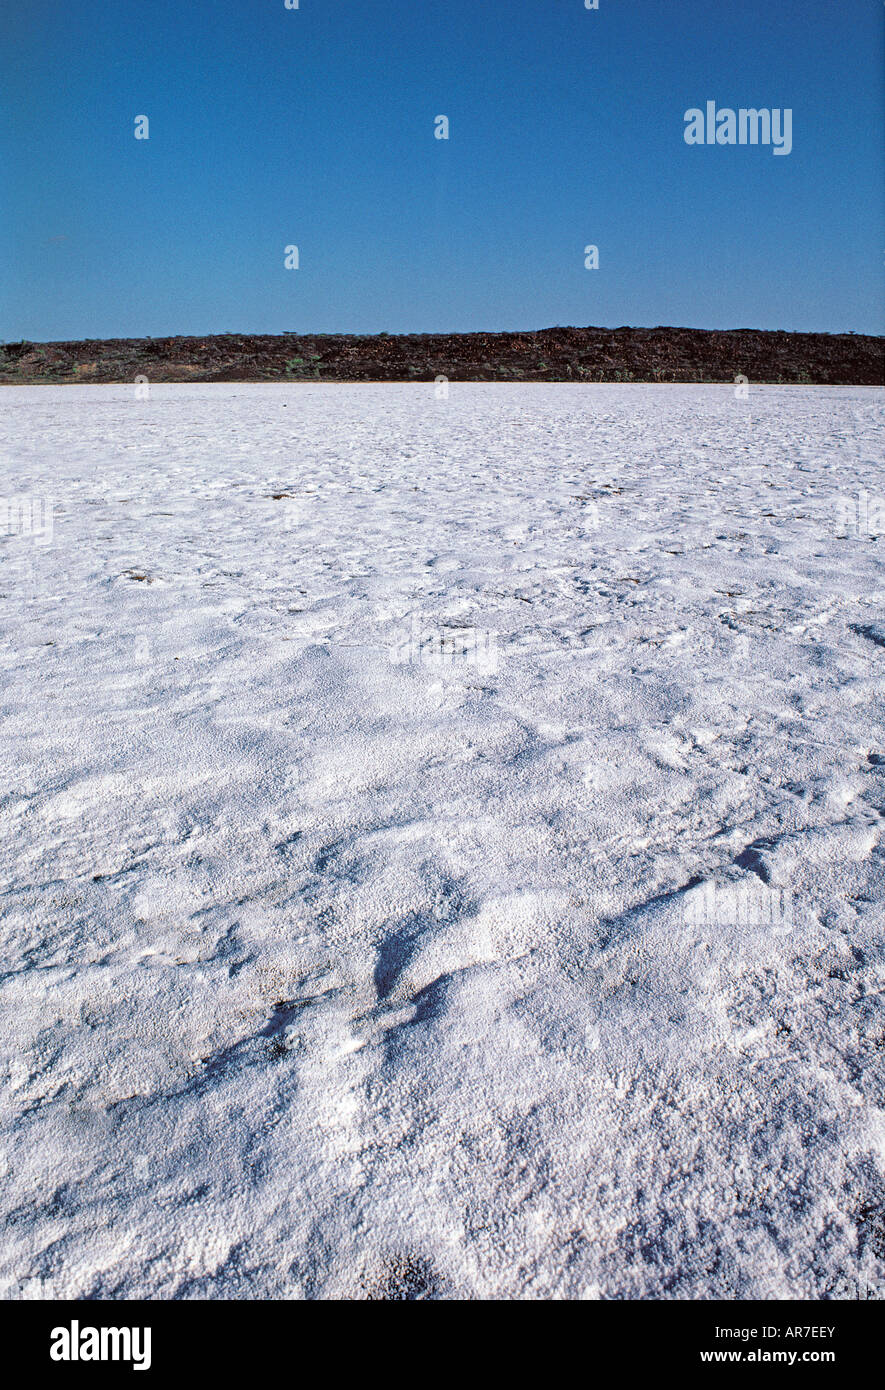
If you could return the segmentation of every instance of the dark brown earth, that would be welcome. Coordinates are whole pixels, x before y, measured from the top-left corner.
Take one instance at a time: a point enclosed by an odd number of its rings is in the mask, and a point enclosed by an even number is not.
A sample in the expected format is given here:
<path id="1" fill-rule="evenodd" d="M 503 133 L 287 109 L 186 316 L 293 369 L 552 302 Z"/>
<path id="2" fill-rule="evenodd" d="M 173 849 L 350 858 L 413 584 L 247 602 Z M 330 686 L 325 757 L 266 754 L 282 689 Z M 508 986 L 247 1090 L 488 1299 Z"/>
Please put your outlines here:
<path id="1" fill-rule="evenodd" d="M 581 381 L 732 382 L 740 373 L 751 382 L 882 385 L 885 372 L 885 338 L 855 334 L 789 333 L 745 329 L 717 331 L 665 327 L 616 329 L 561 327 L 537 331 L 494 333 L 397 335 L 239 335 L 9 343 L 0 346 L 0 383 L 124 383 L 144 375 L 150 382 L 315 381 L 429 381 L 442 375 L 453 381 Z"/>

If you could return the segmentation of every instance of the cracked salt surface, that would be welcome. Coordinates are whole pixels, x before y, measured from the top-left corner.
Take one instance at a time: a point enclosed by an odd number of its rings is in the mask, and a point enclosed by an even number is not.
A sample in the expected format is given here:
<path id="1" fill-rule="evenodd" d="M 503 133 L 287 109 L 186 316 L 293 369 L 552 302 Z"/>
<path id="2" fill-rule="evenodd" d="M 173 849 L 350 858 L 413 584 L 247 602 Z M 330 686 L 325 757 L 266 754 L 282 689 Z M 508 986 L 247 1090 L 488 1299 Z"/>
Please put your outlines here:
<path id="1" fill-rule="evenodd" d="M 694 1298 L 881 1297 L 883 1286 L 882 911 L 885 774 L 881 625 L 885 536 L 839 534 L 839 498 L 883 495 L 881 392 L 857 388 L 754 388 L 743 402 L 727 387 L 452 385 L 444 402 L 427 386 L 160 386 L 138 402 L 131 387 L 4 388 L 0 435 L 6 494 L 53 499 L 52 541 L 3 535 L 0 1187 L 7 1220 L 0 1283 L 4 1297 Z"/>

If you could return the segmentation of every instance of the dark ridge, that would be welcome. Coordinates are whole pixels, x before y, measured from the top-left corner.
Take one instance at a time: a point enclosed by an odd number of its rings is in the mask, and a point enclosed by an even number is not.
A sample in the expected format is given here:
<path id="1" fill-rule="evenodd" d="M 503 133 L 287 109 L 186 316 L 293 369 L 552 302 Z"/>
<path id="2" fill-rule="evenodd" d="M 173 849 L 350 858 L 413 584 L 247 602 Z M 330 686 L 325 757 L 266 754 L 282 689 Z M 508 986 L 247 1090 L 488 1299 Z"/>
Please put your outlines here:
<path id="1" fill-rule="evenodd" d="M 882 385 L 885 378 L 885 337 L 856 334 L 794 333 L 745 329 L 723 331 L 665 327 L 645 328 L 559 327 L 536 331 L 493 333 L 378 335 L 223 334 L 210 336 L 119 339 L 34 343 L 27 341 L 0 345 L 0 383 L 131 383 L 139 375 L 152 382 L 369 381 L 432 381 L 439 375 L 453 381 L 669 382 L 732 383 L 739 374 L 753 383 Z"/>

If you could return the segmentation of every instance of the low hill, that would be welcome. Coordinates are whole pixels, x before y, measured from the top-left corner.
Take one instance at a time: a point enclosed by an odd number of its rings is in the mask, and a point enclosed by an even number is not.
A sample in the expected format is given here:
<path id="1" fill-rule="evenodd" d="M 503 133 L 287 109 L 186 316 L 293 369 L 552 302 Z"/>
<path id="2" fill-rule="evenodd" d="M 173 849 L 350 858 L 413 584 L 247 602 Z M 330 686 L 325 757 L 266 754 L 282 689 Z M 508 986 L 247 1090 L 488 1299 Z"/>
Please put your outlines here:
<path id="1" fill-rule="evenodd" d="M 275 335 L 227 334 L 207 336 L 8 343 L 0 346 L 0 383 L 126 383 L 143 374 L 150 382 L 299 381 L 430 381 L 441 375 L 453 381 L 730 382 L 740 373 L 755 383 L 883 385 L 884 338 L 857 334 L 799 333 L 745 329 L 714 331 L 671 327 L 637 328 L 560 327 L 526 332 L 389 335 Z"/>

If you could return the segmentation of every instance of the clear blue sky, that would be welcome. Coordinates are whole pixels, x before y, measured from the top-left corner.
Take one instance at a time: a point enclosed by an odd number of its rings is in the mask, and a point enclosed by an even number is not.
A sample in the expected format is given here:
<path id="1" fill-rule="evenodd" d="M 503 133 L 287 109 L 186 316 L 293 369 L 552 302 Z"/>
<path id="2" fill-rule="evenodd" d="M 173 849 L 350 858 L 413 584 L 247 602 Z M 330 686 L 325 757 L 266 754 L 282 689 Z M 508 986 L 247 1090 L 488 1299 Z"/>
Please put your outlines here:
<path id="1" fill-rule="evenodd" d="M 0 337 L 10 340 L 238 332 L 455 331 L 621 324 L 882 332 L 885 303 L 884 5 L 878 0 L 604 0 L 591 12 L 581 0 L 301 0 L 297 11 L 273 0 L 8 0 L 0 20 Z M 793 109 L 793 151 L 781 157 L 765 147 L 688 146 L 683 113 L 708 101 L 723 105 Z M 450 141 L 434 140 L 434 116 L 450 118 Z M 286 245 L 299 246 L 300 270 L 284 270 Z M 134 139 L 136 115 L 150 117 L 150 140 Z M 599 246 L 600 269 L 585 270 L 583 249 Z"/>

